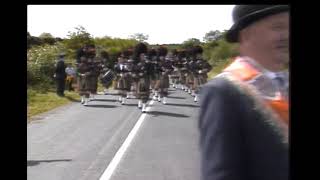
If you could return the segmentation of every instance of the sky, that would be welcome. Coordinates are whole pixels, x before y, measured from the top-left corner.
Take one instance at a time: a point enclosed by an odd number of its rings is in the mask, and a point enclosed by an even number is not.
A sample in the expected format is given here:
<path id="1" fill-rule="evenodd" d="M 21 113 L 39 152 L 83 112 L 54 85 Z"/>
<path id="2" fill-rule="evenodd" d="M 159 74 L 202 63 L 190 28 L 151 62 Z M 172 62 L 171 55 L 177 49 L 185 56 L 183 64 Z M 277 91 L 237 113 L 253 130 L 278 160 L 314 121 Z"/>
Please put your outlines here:
<path id="1" fill-rule="evenodd" d="M 27 10 L 27 30 L 33 36 L 38 36 L 44 32 L 49 33 L 55 37 L 66 38 L 69 31 L 74 32 L 76 27 L 80 25 L 84 27 L 93 37 L 98 37 L 109 36 L 113 38 L 126 38 L 136 33 L 142 33 L 149 36 L 147 42 L 150 44 L 179 44 L 191 38 L 196 38 L 202 41 L 206 33 L 212 30 L 218 30 L 222 31 L 230 28 L 232 24 L 232 10 L 235 5 L 28 5 Z"/>

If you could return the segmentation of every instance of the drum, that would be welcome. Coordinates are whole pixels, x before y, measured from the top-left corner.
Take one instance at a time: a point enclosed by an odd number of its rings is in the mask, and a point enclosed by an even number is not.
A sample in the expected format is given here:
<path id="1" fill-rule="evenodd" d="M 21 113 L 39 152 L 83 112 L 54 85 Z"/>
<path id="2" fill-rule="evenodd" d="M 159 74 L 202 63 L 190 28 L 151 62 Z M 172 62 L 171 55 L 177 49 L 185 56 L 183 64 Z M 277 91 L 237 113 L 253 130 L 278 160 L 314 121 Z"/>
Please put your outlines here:
<path id="1" fill-rule="evenodd" d="M 112 82 L 115 77 L 115 74 L 110 70 L 108 70 L 101 78 L 101 82 L 105 84 L 110 84 L 108 83 Z"/>

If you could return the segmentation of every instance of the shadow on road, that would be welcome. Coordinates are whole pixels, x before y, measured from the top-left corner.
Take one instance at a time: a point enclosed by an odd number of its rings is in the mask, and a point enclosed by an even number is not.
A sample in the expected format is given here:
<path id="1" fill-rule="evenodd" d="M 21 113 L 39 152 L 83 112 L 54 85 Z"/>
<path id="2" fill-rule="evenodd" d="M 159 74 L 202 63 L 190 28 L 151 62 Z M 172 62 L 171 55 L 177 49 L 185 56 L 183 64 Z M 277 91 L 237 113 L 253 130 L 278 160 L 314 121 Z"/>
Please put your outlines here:
<path id="1" fill-rule="evenodd" d="M 173 96 L 168 96 L 168 98 L 175 99 L 187 99 L 185 97 L 181 97 Z"/>
<path id="2" fill-rule="evenodd" d="M 43 162 L 48 163 L 53 162 L 68 161 L 73 161 L 70 159 L 59 159 L 55 160 L 28 160 L 27 162 L 27 166 L 33 166 L 38 165 Z"/>
<path id="3" fill-rule="evenodd" d="M 189 104 L 178 104 L 170 103 L 165 104 L 171 106 L 175 106 L 188 107 L 194 107 L 199 108 L 200 106 L 199 105 Z"/>
<path id="4" fill-rule="evenodd" d="M 94 99 L 90 101 L 100 101 L 111 102 L 115 102 L 118 100 L 112 99 Z"/>
<path id="5" fill-rule="evenodd" d="M 191 117 L 183 114 L 172 113 L 166 112 L 154 111 L 150 111 L 146 113 L 152 115 L 157 116 L 162 115 L 166 116 L 177 117 Z"/>
<path id="6" fill-rule="evenodd" d="M 138 108 L 138 104 L 126 104 L 126 103 L 122 106 L 137 106 Z"/>
<path id="7" fill-rule="evenodd" d="M 102 95 L 108 95 L 115 96 L 119 96 L 121 94 L 117 93 L 105 93 Z"/>
<path id="8" fill-rule="evenodd" d="M 114 108 L 118 106 L 112 105 L 99 105 L 95 104 L 95 105 L 88 104 L 86 107 L 99 108 Z"/>

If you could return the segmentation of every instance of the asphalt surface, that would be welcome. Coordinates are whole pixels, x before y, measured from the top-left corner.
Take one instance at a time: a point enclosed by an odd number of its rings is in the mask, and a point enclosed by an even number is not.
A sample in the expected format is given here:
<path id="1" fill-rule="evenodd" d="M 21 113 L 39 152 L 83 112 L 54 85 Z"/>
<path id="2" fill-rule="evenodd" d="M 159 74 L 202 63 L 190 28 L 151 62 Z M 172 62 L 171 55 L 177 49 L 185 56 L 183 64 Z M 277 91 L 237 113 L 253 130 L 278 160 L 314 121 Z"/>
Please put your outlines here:
<path id="1" fill-rule="evenodd" d="M 89 106 L 85 107 L 79 103 L 73 103 L 59 108 L 39 116 L 27 126 L 27 138 L 28 142 L 27 157 L 27 180 L 99 180 L 115 155 L 142 114 L 137 107 L 138 99 L 127 99 L 126 106 L 117 102 L 118 96 L 110 95 L 97 95 L 94 101 L 89 102 Z M 139 129 L 112 174 L 111 180 L 139 180 L 143 179 L 162 180 L 189 180 L 200 179 L 200 158 L 198 142 L 198 133 L 197 122 L 199 106 L 187 92 L 170 88 L 166 106 L 159 102 L 154 102 L 150 107 Z"/>

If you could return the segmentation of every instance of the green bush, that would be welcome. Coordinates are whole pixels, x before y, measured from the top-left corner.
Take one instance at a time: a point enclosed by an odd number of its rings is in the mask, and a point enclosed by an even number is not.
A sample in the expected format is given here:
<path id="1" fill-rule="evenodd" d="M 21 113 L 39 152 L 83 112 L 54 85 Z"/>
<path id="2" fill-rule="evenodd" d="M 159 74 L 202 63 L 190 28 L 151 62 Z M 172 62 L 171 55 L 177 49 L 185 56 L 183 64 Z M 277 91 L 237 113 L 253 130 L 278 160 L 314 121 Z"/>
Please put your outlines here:
<path id="1" fill-rule="evenodd" d="M 237 47 L 238 47 L 238 44 L 232 44 L 227 42 L 223 39 L 220 39 L 222 40 L 207 42 L 204 46 L 204 53 L 203 51 L 204 58 L 208 60 L 211 65 L 215 66 L 219 65 L 228 59 L 236 56 L 239 54 Z"/>
<path id="2" fill-rule="evenodd" d="M 117 53 L 126 49 L 134 47 L 134 46 L 139 42 L 133 39 L 129 39 L 111 38 L 95 38 L 94 41 L 95 45 L 100 47 L 104 50 L 105 50 L 111 54 L 113 53 Z"/>
<path id="3" fill-rule="evenodd" d="M 53 45 L 46 44 L 37 46 L 32 46 L 27 52 L 27 82 L 28 86 L 35 87 L 40 90 L 47 90 L 54 86 L 54 80 L 53 78 L 57 56 L 59 53 L 64 52 L 66 53 L 65 63 L 68 63 L 74 65 L 75 61 L 76 50 L 86 44 L 89 43 L 95 44 L 97 48 L 97 54 L 101 51 L 107 51 L 112 62 L 116 62 L 117 58 L 116 55 L 120 52 L 127 49 L 135 46 L 139 42 L 132 39 L 108 38 L 110 37 L 101 38 L 97 38 L 93 39 L 89 33 L 81 26 L 76 28 L 77 32 L 69 32 L 69 38 L 56 43 Z"/>
<path id="4" fill-rule="evenodd" d="M 57 57 L 57 55 L 63 51 L 64 49 L 62 45 L 58 43 L 58 44 L 54 45 L 50 45 L 36 46 L 31 48 L 27 53 L 27 84 L 31 86 L 35 86 L 40 87 L 44 89 L 47 89 L 51 87 L 54 83 L 53 74 L 54 76 L 55 69 L 55 65 Z"/>
<path id="5" fill-rule="evenodd" d="M 221 71 L 230 63 L 231 63 L 233 57 L 239 55 L 238 46 L 238 44 L 229 43 L 224 39 L 226 38 L 219 38 L 219 40 L 210 41 L 204 44 L 203 46 L 204 52 L 203 50 L 203 55 L 204 59 L 208 60 L 208 61 L 213 67 L 213 68 L 209 74 L 209 79 L 213 78 L 213 77 L 222 72 Z"/>
<path id="6" fill-rule="evenodd" d="M 217 63 L 213 66 L 212 70 L 208 73 L 208 79 L 211 79 L 217 75 L 231 63 L 232 59 L 233 58 L 226 58 L 228 59 L 221 60 L 216 62 Z"/>

